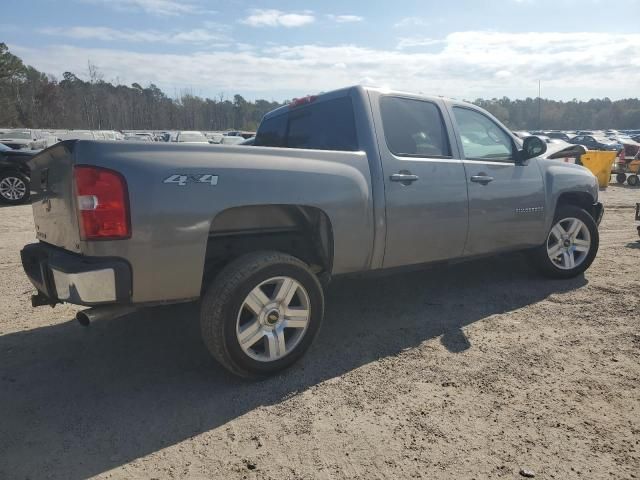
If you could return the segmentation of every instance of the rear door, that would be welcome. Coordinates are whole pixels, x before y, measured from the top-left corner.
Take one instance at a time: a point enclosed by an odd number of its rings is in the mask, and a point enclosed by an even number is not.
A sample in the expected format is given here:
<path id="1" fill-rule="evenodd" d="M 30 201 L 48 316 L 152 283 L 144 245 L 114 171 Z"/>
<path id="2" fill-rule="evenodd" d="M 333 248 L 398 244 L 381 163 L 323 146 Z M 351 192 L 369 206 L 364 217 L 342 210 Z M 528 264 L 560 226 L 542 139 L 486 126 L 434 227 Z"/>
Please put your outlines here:
<path id="1" fill-rule="evenodd" d="M 469 233 L 464 255 L 476 255 L 511 249 L 535 246 L 540 243 L 540 234 L 544 229 L 544 210 L 545 200 L 543 178 L 534 158 L 522 164 L 516 163 L 517 147 L 513 138 L 499 123 L 482 111 L 468 106 L 453 105 L 452 114 L 465 169 L 469 200 Z"/>
<path id="2" fill-rule="evenodd" d="M 437 261 L 461 256 L 466 238 L 468 216 L 466 178 L 461 160 L 455 158 L 456 149 L 450 136 L 450 120 L 443 113 L 444 106 L 439 99 L 429 100 L 393 95 L 379 95 L 372 92 L 371 97 L 384 178 L 386 210 L 386 243 L 383 264 L 384 268 Z"/>

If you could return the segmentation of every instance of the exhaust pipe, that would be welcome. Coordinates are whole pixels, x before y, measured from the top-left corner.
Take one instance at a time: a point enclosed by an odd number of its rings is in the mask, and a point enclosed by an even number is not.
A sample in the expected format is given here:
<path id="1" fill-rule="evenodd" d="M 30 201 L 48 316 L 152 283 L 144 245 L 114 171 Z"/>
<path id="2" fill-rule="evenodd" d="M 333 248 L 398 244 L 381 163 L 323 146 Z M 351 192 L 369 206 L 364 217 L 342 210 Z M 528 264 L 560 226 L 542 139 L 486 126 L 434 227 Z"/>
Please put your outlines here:
<path id="1" fill-rule="evenodd" d="M 110 305 L 105 306 L 99 306 L 80 311 L 76 315 L 76 319 L 82 326 L 87 326 L 93 321 L 105 319 L 112 319 L 120 317 L 138 310 L 138 307 L 132 306 Z"/>

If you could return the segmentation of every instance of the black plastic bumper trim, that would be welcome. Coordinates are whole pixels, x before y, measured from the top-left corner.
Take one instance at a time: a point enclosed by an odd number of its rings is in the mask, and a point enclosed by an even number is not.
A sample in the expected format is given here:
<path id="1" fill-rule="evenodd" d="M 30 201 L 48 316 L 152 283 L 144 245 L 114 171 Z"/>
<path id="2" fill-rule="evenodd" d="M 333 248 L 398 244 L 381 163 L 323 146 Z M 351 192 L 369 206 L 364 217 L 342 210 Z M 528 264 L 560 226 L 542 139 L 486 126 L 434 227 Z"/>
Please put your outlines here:
<path id="1" fill-rule="evenodd" d="M 39 292 L 52 300 L 52 304 L 61 302 L 57 295 L 51 269 L 68 274 L 75 274 L 111 268 L 114 272 L 116 298 L 116 302 L 86 302 L 74 297 L 66 302 L 89 306 L 111 303 L 126 304 L 131 303 L 132 287 L 132 278 L 130 265 L 124 259 L 111 257 L 91 257 L 75 254 L 59 248 L 41 242 L 27 245 L 21 250 L 21 258 L 24 270 L 30 281 Z"/>

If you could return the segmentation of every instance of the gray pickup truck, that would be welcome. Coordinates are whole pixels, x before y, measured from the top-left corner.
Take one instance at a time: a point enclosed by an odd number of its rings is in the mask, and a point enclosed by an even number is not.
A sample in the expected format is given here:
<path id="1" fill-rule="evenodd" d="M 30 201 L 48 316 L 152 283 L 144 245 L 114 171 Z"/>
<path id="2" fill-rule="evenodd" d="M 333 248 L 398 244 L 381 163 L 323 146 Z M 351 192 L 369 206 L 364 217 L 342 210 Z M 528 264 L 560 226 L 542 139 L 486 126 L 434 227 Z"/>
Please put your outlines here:
<path id="1" fill-rule="evenodd" d="M 231 372 L 245 377 L 264 376 L 289 366 L 305 352 L 319 329 L 324 309 L 323 287 L 332 276 L 419 265 L 524 249 L 541 272 L 554 278 L 568 278 L 582 273 L 592 262 L 599 246 L 598 224 L 603 212 L 595 177 L 583 167 L 536 158 L 547 148 L 536 136 L 520 141 L 486 111 L 461 101 L 356 86 L 297 100 L 264 116 L 252 146 L 224 146 L 82 141 L 65 141 L 40 153 L 32 162 L 33 212 L 38 243 L 25 246 L 22 252 L 23 268 L 38 291 L 33 297 L 34 306 L 66 302 L 93 307 L 79 313 L 79 320 L 117 315 L 146 306 L 200 300 L 202 338 L 213 356 Z"/>

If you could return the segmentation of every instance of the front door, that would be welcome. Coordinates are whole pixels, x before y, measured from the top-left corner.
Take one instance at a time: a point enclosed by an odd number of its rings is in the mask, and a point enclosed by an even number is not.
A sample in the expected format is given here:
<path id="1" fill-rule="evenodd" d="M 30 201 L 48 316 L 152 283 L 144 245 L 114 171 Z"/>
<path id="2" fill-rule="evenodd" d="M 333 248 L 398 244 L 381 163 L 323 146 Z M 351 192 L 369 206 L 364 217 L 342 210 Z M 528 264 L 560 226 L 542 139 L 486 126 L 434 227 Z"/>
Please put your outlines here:
<path id="1" fill-rule="evenodd" d="M 386 244 L 383 264 L 385 268 L 436 261 L 462 256 L 467 232 L 468 211 L 467 206 L 467 189 L 464 168 L 461 160 L 454 158 L 450 133 L 450 121 L 443 113 L 444 106 L 440 100 L 428 101 L 409 97 L 385 95 L 379 97 L 379 109 L 374 108 L 385 184 L 386 214 Z"/>
<path id="2" fill-rule="evenodd" d="M 458 141 L 461 147 L 468 187 L 469 205 L 469 232 L 464 254 L 468 256 L 489 253 L 498 251 L 536 246 L 541 242 L 541 233 L 544 229 L 544 216 L 545 200 L 543 178 L 535 158 L 521 164 L 517 163 L 517 147 L 513 139 L 498 123 L 481 111 L 465 106 L 453 106 L 452 109 Z"/>

